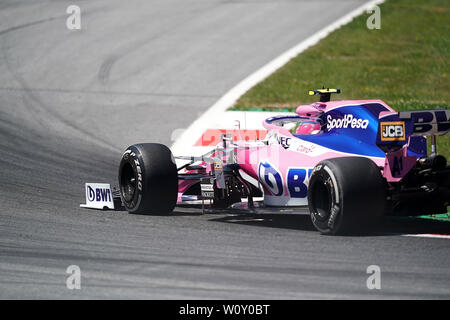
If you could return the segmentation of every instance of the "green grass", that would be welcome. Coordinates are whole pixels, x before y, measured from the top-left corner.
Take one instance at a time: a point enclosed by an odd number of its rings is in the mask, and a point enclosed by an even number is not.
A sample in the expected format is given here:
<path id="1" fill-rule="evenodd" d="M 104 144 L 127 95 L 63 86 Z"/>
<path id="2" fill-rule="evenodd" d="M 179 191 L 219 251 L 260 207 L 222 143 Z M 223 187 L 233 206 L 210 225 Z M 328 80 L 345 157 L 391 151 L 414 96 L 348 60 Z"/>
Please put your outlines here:
<path id="1" fill-rule="evenodd" d="M 448 108 L 450 101 L 450 0 L 389 0 L 381 5 L 381 30 L 370 30 L 365 26 L 369 14 L 364 14 L 332 33 L 327 37 L 292 60 L 282 68 L 250 90 L 236 102 L 233 110 L 293 110 L 297 105 L 316 101 L 317 97 L 307 97 L 307 90 L 325 87 L 341 88 L 342 94 L 333 99 L 381 99 L 397 110 L 411 110 L 441 108 Z M 438 138 L 438 152 L 450 157 L 450 135 Z"/>

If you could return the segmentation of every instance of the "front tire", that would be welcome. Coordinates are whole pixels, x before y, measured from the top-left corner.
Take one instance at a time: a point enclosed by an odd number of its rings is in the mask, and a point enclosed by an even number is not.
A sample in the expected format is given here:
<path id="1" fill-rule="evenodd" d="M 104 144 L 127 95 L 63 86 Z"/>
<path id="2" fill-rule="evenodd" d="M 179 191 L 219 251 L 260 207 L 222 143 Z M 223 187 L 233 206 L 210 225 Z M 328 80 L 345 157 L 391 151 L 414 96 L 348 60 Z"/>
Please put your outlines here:
<path id="1" fill-rule="evenodd" d="M 177 168 L 172 154 L 169 148 L 165 145 L 153 143 L 131 145 L 123 155 L 119 167 L 119 184 L 121 200 L 125 207 L 130 213 L 145 214 L 167 214 L 173 211 L 177 201 L 178 191 L 178 177 Z"/>
<path id="2" fill-rule="evenodd" d="M 319 163 L 314 169 L 309 182 L 308 193 L 308 202 L 312 223 L 322 234 L 340 235 L 365 233 L 374 228 L 380 221 L 384 213 L 385 205 L 385 185 L 380 170 L 371 159 L 360 157 L 345 157 L 326 160 Z"/>

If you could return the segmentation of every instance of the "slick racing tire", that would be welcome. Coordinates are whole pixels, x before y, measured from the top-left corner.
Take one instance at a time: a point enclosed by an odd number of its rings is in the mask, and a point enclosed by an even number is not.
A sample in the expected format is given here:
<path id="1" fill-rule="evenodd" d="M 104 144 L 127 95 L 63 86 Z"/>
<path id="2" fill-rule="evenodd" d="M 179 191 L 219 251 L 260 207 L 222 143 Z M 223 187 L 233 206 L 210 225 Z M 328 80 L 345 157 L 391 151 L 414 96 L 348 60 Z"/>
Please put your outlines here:
<path id="1" fill-rule="evenodd" d="M 178 179 L 177 168 L 172 153 L 165 145 L 153 143 L 131 145 L 125 152 L 122 157 L 119 168 L 119 184 L 121 200 L 128 212 L 140 214 L 167 214 L 173 211 L 177 201 L 178 191 Z"/>
<path id="2" fill-rule="evenodd" d="M 322 234 L 333 235 L 340 235 L 363 234 L 376 227 L 382 218 L 385 207 L 385 184 L 379 168 L 371 159 L 360 157 L 344 157 L 326 160 L 319 163 L 312 172 L 308 189 L 308 202 L 312 223 Z"/>

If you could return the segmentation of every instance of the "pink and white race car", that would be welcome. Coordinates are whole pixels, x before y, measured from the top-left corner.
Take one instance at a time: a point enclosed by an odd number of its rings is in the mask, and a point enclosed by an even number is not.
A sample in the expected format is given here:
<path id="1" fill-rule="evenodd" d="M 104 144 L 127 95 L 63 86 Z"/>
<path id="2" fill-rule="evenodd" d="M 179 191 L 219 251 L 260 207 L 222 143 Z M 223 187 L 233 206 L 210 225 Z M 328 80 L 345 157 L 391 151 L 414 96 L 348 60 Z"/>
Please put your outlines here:
<path id="1" fill-rule="evenodd" d="M 296 110 L 297 115 L 282 115 L 266 119 L 263 124 L 269 134 L 262 140 L 250 141 L 223 135 L 220 143 L 209 152 L 201 156 L 173 156 L 169 148 L 160 144 L 149 143 L 132 145 L 123 154 L 119 169 L 119 190 L 121 203 L 130 213 L 154 214 L 171 213 L 177 203 L 194 199 L 212 199 L 213 206 L 225 208 L 247 197 L 249 206 L 253 206 L 253 197 L 262 195 L 265 206 L 279 207 L 292 206 L 308 206 L 312 222 L 322 234 L 342 234 L 359 233 L 374 227 L 383 215 L 418 215 L 446 213 L 450 198 L 450 168 L 445 157 L 436 153 L 436 136 L 448 133 L 450 126 L 450 111 L 445 109 L 419 111 L 397 112 L 380 100 L 329 101 L 332 93 L 340 93 L 340 89 L 320 89 L 309 92 L 320 96 L 320 101 L 309 105 L 301 105 Z M 428 155 L 426 136 L 431 136 L 431 150 Z M 177 168 L 175 158 L 187 161 L 183 166 Z"/>

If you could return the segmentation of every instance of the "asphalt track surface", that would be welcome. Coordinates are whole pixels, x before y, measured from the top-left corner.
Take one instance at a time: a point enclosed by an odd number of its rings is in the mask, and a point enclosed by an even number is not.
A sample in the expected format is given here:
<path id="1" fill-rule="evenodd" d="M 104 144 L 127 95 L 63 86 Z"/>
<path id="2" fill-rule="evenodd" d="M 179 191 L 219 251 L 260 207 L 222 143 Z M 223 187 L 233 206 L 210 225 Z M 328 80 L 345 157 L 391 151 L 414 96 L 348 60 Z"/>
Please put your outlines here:
<path id="1" fill-rule="evenodd" d="M 395 234 L 403 232 L 416 233 L 448 232 L 448 225 L 432 222 L 391 221 L 376 235 L 361 237 L 325 237 L 314 231 L 308 217 L 281 214 L 251 215 L 231 215 L 226 212 L 202 215 L 194 208 L 178 208 L 172 216 L 149 216 L 131 215 L 123 211 L 96 211 L 78 208 L 84 200 L 84 182 L 116 182 L 117 167 L 121 153 L 129 144 L 151 141 L 171 144 L 174 130 L 184 128 L 236 83 L 281 53 L 364 2 L 360 1 L 219 1 L 215 0 L 107 1 L 78 1 L 82 11 L 82 31 L 66 30 L 66 8 L 73 2 L 3 0 L 0 4 L 0 298 L 77 298 L 227 299 L 366 298 L 450 298 L 450 240 L 402 237 Z M 66 267 L 77 264 L 81 269 L 81 290 L 67 290 L 66 285 Z M 382 272 L 381 290 L 368 290 L 366 268 L 370 265 L 379 265 Z"/>

